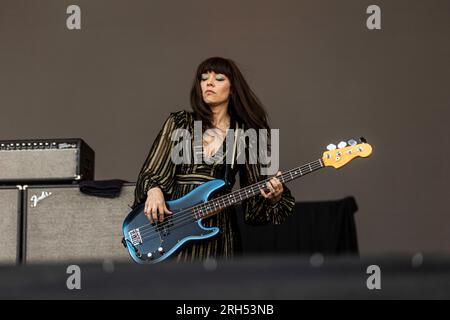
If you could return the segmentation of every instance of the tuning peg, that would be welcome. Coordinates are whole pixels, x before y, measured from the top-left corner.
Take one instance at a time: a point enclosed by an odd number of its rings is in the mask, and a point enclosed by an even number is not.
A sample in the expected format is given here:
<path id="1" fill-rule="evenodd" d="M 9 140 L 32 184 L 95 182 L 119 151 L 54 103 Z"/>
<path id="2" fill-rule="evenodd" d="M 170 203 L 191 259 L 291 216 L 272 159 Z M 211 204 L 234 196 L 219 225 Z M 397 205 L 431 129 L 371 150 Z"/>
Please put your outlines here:
<path id="1" fill-rule="evenodd" d="M 344 148 L 347 146 L 347 143 L 343 141 L 342 141 L 338 144 L 338 148 L 341 148 L 339 149 Z"/>
<path id="2" fill-rule="evenodd" d="M 330 144 L 327 146 L 327 150 L 330 151 L 335 150 L 337 148 L 336 145 L 332 144 Z"/>
<path id="3" fill-rule="evenodd" d="M 351 139 L 348 141 L 348 145 L 353 146 L 357 144 L 357 142 L 353 139 Z"/>

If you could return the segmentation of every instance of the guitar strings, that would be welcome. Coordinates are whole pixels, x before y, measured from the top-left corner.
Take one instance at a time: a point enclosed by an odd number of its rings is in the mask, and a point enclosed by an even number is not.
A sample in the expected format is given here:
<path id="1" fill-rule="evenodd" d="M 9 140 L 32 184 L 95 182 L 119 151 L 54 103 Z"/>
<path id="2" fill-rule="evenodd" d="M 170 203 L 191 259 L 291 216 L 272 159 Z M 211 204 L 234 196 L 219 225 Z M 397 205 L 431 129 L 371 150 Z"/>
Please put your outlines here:
<path id="1" fill-rule="evenodd" d="M 165 225 L 169 223 L 174 224 L 176 223 L 176 225 L 169 227 L 169 231 L 174 229 L 179 228 L 191 223 L 200 220 L 193 217 L 192 215 L 193 209 L 202 205 L 198 205 L 188 209 L 177 212 L 173 219 L 164 221 L 158 226 L 154 226 L 150 224 L 145 225 L 137 229 L 143 229 L 140 233 L 142 241 L 156 238 L 160 237 L 161 231 L 158 231 L 157 228 L 163 229 Z M 322 168 L 322 164 L 316 164 L 310 166 L 312 170 Z M 253 193 L 260 189 L 258 184 L 258 186 L 252 186 L 251 189 Z M 217 200 L 223 197 L 224 199 L 231 194 L 226 195 L 212 200 Z M 278 177 L 284 178 L 284 176 L 291 172 L 287 172 Z M 265 182 L 267 181 L 260 181 L 259 184 Z M 272 178 L 267 179 L 269 182 Z M 190 214 L 185 214 L 188 212 Z"/>
<path id="2" fill-rule="evenodd" d="M 200 219 L 193 218 L 195 217 L 191 214 L 194 212 L 194 209 L 205 205 L 206 204 L 200 204 L 202 205 L 197 205 L 184 210 L 177 212 L 172 220 L 169 219 L 160 223 L 161 225 L 155 226 L 150 223 L 139 228 L 134 229 L 141 229 L 140 231 L 141 236 L 147 236 L 154 231 L 155 227 L 163 228 L 165 224 L 172 223 L 179 223 L 185 221 L 189 221 L 189 223 L 193 222 Z M 260 181 L 257 186 L 255 185 L 250 188 L 251 192 L 255 192 L 260 189 L 259 184 L 264 183 L 271 180 L 273 178 L 269 178 L 264 181 Z M 314 164 L 316 165 L 311 165 L 311 169 L 314 170 L 321 168 L 323 166 L 320 164 Z M 226 195 L 212 200 L 217 200 L 223 198 L 223 200 L 231 194 Z M 287 173 L 277 177 L 285 178 L 284 175 L 288 175 L 288 171 Z M 233 193 L 237 193 L 240 191 L 236 191 Z M 155 231 L 155 233 L 159 233 L 159 231 Z M 289 174 L 290 176 L 290 171 Z"/>
<path id="3" fill-rule="evenodd" d="M 180 228 L 199 220 L 192 218 L 194 217 L 190 216 L 184 217 L 180 217 L 176 223 L 176 225 L 167 227 L 169 228 L 168 232 L 171 232 L 172 230 Z M 153 230 L 147 230 L 147 232 L 145 232 L 141 233 L 141 239 L 144 243 L 144 241 L 148 241 L 159 238 L 161 239 L 161 232 L 164 232 L 162 231 L 158 231 L 155 227 L 151 229 Z M 162 226 L 158 228 L 163 228 Z"/>
<path id="4" fill-rule="evenodd" d="M 203 204 L 192 207 L 188 208 L 188 209 L 177 212 L 172 220 L 169 219 L 160 223 L 157 227 L 163 228 L 167 224 L 170 222 L 173 223 L 178 223 L 183 221 L 189 221 L 189 223 L 193 222 L 200 219 L 193 218 L 195 217 L 191 214 L 194 212 L 194 209 L 205 205 L 206 204 Z M 141 237 L 149 235 L 155 228 L 155 226 L 149 223 L 149 224 L 143 226 L 137 229 L 141 229 L 140 231 Z M 257 187 L 256 185 L 250 188 L 251 192 L 255 192 L 260 189 L 259 184 L 263 183 L 267 181 L 260 181 Z M 313 171 L 322 167 L 323 166 L 316 164 L 315 166 L 310 166 Z M 215 199 L 214 200 L 222 199 L 224 201 L 231 194 L 228 194 Z M 284 174 L 278 177 L 285 178 Z M 266 180 L 270 182 L 270 178 Z M 159 231 L 155 231 L 155 233 L 159 233 Z"/>
<path id="5" fill-rule="evenodd" d="M 255 192 L 260 189 L 259 185 L 264 184 L 271 180 L 274 177 L 271 177 L 264 180 L 258 182 L 258 183 L 222 196 L 209 201 L 222 201 L 225 205 L 226 201 L 226 198 L 230 197 L 230 195 L 234 195 L 239 193 L 243 190 L 247 188 L 251 190 L 250 192 Z M 189 218 L 194 218 L 192 215 L 193 211 L 202 207 L 208 208 L 207 203 L 203 203 L 180 211 L 174 214 L 174 218 L 170 221 L 173 223 L 178 222 L 177 220 L 184 218 L 185 216 L 189 216 Z M 291 171 L 300 171 L 301 175 L 300 176 L 304 175 L 302 168 L 306 167 L 311 169 L 310 172 L 306 172 L 306 174 L 323 167 L 322 163 L 320 162 L 301 166 L 303 167 L 292 169 L 277 177 L 283 180 L 287 178 L 293 178 Z M 153 230 L 155 226 L 150 223 L 133 229 L 139 229 L 145 233 L 145 230 L 149 228 Z M 197 218 L 192 221 L 198 220 Z M 258 193 L 254 195 L 255 197 Z M 162 225 L 165 221 L 161 223 Z"/>

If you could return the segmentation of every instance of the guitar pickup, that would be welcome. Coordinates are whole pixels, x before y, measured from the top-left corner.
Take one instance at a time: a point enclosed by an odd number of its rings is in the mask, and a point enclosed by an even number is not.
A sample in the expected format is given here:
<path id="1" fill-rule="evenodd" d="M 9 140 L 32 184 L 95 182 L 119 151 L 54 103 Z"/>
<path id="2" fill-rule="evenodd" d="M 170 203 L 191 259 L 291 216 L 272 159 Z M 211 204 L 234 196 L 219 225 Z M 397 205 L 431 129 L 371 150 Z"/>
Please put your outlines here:
<path id="1" fill-rule="evenodd" d="M 143 243 L 141 235 L 139 229 L 134 229 L 128 232 L 131 243 L 135 246 L 139 245 Z"/>

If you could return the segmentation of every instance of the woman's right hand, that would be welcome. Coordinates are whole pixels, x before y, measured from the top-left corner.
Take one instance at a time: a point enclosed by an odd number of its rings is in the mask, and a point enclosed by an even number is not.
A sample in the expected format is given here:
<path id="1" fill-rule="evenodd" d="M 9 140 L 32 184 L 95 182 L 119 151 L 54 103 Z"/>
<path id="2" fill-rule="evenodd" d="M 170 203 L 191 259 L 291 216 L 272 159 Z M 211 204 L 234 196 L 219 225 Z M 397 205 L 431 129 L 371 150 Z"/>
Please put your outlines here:
<path id="1" fill-rule="evenodd" d="M 165 202 L 164 197 L 162 190 L 158 187 L 154 187 L 148 191 L 147 195 L 147 199 L 145 203 L 144 213 L 153 225 L 159 218 L 159 222 L 163 222 L 166 215 L 170 215 L 173 213 L 168 210 Z"/>

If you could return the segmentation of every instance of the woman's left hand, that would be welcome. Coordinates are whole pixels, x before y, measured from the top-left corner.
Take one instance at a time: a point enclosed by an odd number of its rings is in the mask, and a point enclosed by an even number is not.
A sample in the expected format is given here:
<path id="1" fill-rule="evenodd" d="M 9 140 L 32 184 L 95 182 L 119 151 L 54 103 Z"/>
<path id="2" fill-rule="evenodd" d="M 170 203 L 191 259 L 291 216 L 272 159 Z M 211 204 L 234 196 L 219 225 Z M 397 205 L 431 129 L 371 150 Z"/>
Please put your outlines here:
<path id="1" fill-rule="evenodd" d="M 272 204 L 274 204 L 279 201 L 281 200 L 284 189 L 282 184 L 279 180 L 278 178 L 274 177 L 268 182 L 267 181 L 267 186 L 270 191 L 267 193 L 262 189 L 260 189 L 262 196 L 270 200 Z M 280 176 L 282 171 L 278 171 L 277 175 L 275 176 Z"/>

